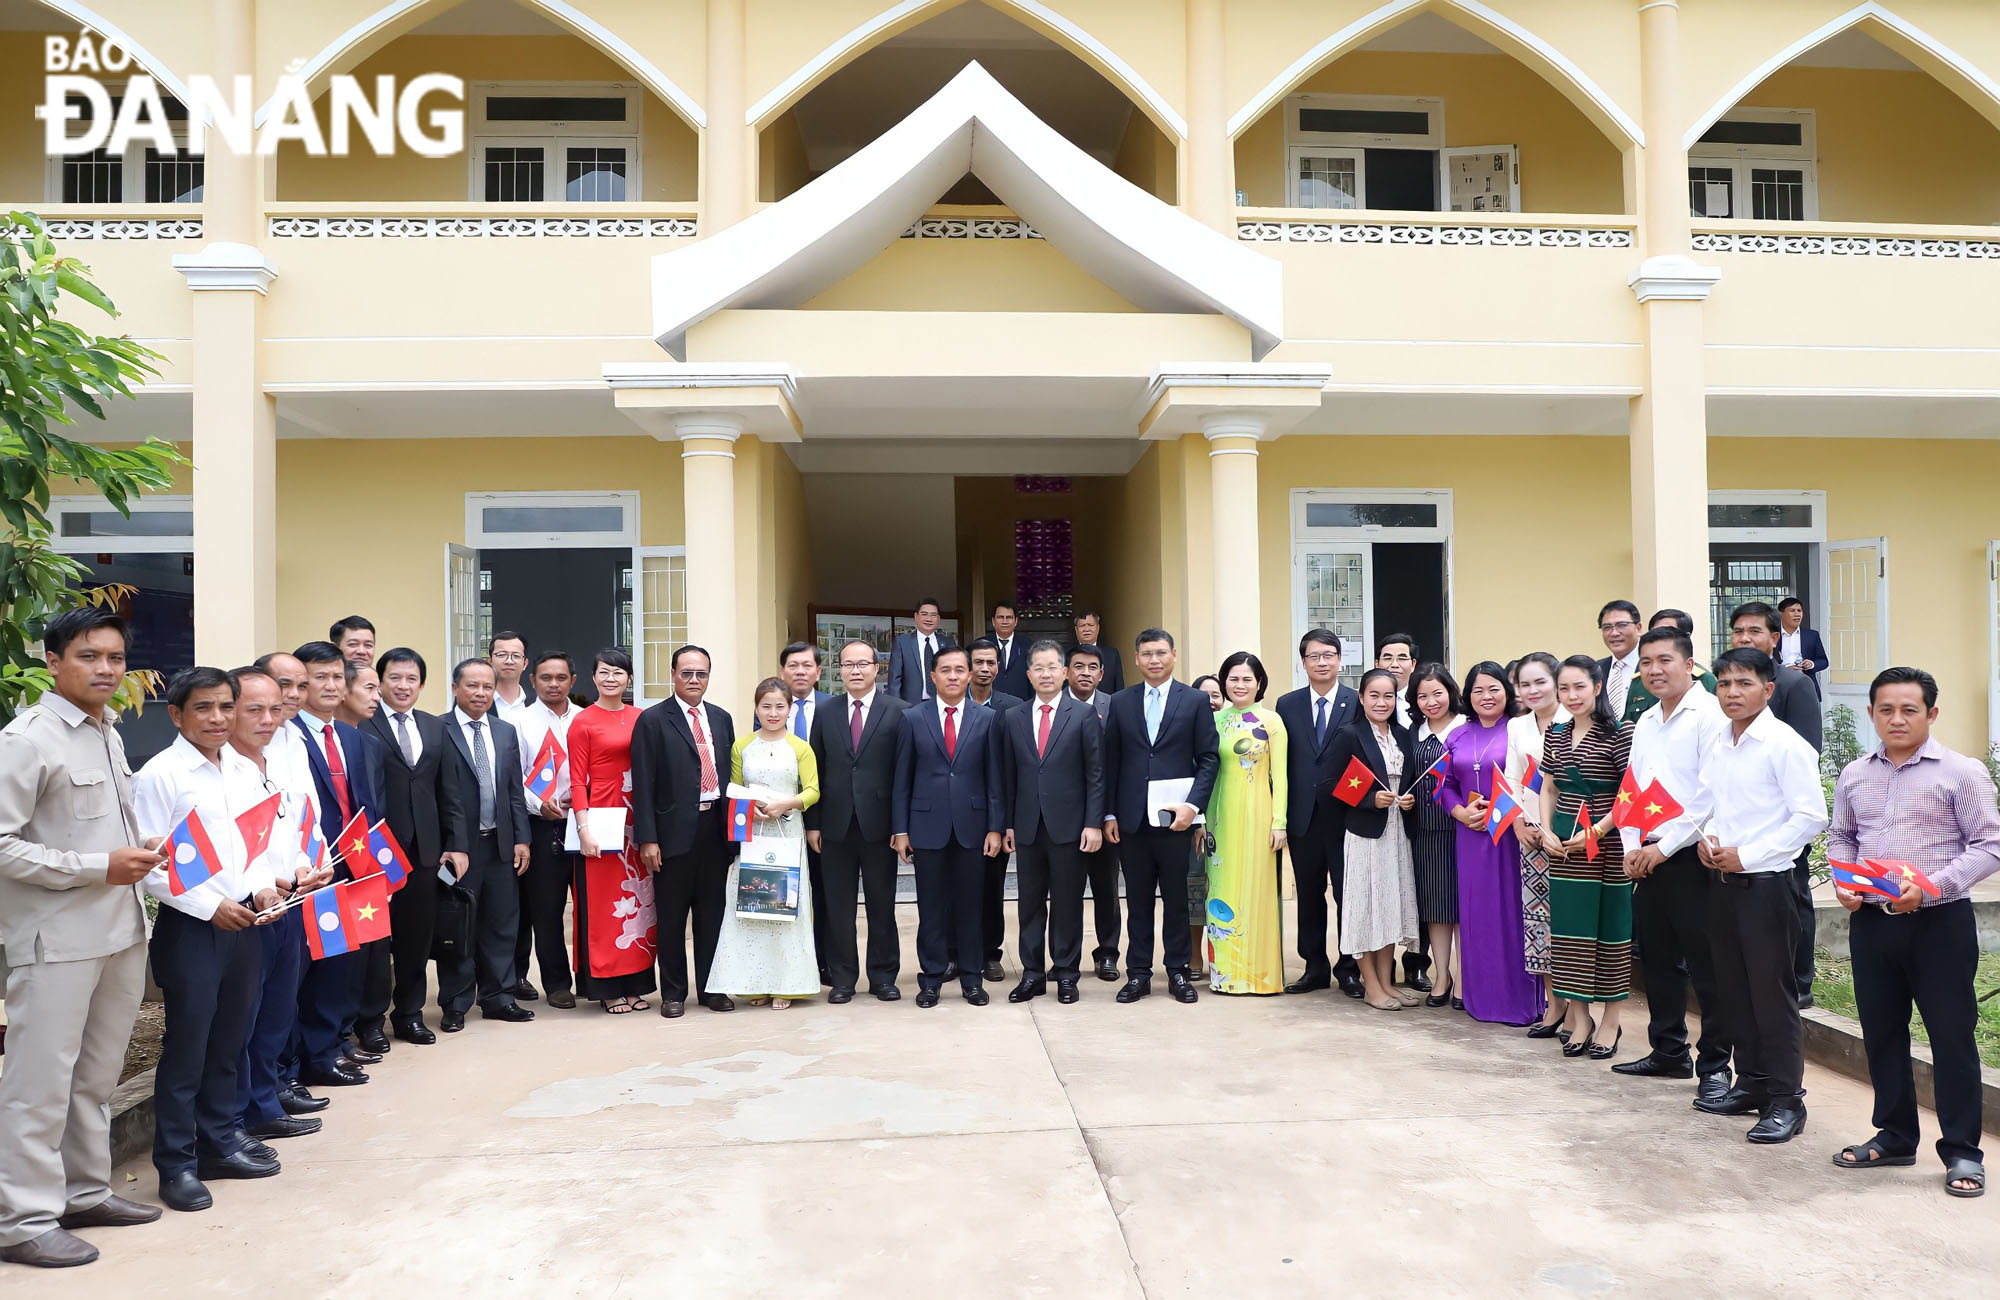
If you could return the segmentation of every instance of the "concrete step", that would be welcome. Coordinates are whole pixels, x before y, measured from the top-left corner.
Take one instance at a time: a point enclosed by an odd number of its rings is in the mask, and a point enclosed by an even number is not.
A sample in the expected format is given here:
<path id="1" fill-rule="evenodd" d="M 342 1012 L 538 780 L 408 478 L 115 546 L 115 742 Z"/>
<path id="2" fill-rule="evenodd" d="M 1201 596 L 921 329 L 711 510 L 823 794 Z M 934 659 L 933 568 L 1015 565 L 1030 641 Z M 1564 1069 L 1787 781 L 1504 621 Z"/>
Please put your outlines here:
<path id="1" fill-rule="evenodd" d="M 1850 915 L 1833 896 L 1831 885 L 1820 885 L 1814 890 L 1815 910 L 1815 946 L 1825 949 L 1833 958 L 1849 958 L 1849 931 Z M 2000 952 L 2000 876 L 1994 876 L 1974 887 L 1971 892 L 1978 941 L 1981 952 Z"/>

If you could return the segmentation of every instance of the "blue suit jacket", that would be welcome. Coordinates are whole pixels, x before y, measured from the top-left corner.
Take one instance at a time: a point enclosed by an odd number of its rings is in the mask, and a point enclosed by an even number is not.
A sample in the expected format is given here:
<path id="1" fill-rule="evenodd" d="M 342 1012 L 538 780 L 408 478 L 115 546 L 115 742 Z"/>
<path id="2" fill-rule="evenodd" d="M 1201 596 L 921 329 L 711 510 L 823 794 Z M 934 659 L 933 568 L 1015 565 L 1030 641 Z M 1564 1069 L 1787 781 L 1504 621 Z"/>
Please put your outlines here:
<path id="1" fill-rule="evenodd" d="M 975 850 L 982 848 L 985 834 L 1005 831 L 1003 715 L 988 709 L 967 706 L 960 711 L 954 754 L 947 758 L 939 710 L 933 702 L 906 709 L 900 721 L 891 815 L 891 834 L 908 834 L 913 849 L 940 850 L 954 842 Z"/>
<path id="2" fill-rule="evenodd" d="M 1830 669 L 1829 657 L 1818 630 L 1802 626 L 1800 630 L 1800 653 L 1803 658 L 1812 662 L 1815 667 L 1805 675 L 1809 678 L 1817 696 L 1824 696 L 1819 674 Z"/>
<path id="3" fill-rule="evenodd" d="M 364 811 L 370 824 L 382 817 L 379 792 L 371 777 L 382 770 L 380 755 L 371 753 L 368 738 L 349 724 L 335 720 L 333 724 L 356 811 Z M 307 724 L 303 715 L 295 715 L 293 722 L 305 736 L 308 755 L 321 810 L 322 832 L 327 842 L 330 856 L 338 850 L 337 838 L 344 826 L 339 801 L 334 792 L 331 773 L 320 747 L 320 739 Z"/>
<path id="4" fill-rule="evenodd" d="M 1331 791 L 1345 765 L 1332 762 L 1335 738 L 1346 725 L 1362 716 L 1357 693 L 1343 683 L 1331 694 L 1324 745 L 1316 736 L 1313 693 L 1310 687 L 1299 688 L 1282 695 L 1274 705 L 1288 735 L 1288 767 L 1287 824 L 1292 834 L 1304 834 L 1316 816 L 1328 818 L 1330 826 L 1342 823 L 1346 806 L 1330 799 Z"/>
<path id="5" fill-rule="evenodd" d="M 889 668 L 888 692 L 913 705 L 923 698 L 929 684 L 923 668 L 922 655 L 915 631 L 899 634 L 893 642 Z M 956 645 L 954 638 L 940 629 L 935 635 L 939 652 Z"/>
<path id="6" fill-rule="evenodd" d="M 1107 816 L 1117 818 L 1122 836 L 1156 828 L 1145 822 L 1150 781 L 1193 778 L 1188 802 L 1198 808 L 1207 807 L 1220 766 L 1219 743 L 1209 697 L 1176 680 L 1170 682 L 1156 739 L 1148 742 L 1145 725 L 1145 682 L 1134 684 L 1112 698 L 1105 722 L 1105 779 L 1108 797 Z"/>

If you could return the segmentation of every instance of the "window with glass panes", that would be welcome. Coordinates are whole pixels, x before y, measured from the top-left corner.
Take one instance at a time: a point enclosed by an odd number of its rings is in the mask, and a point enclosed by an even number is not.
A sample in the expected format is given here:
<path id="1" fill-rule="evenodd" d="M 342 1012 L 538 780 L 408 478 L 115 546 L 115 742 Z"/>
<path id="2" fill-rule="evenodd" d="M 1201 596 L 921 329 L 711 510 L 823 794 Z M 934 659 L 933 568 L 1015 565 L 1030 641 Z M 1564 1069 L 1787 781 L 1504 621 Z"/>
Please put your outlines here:
<path id="1" fill-rule="evenodd" d="M 638 198 L 640 91 L 635 87 L 620 85 L 528 86 L 491 83 L 474 87 L 473 114 L 475 120 L 473 199 L 486 202 L 518 204 L 550 202 L 622 202 Z"/>

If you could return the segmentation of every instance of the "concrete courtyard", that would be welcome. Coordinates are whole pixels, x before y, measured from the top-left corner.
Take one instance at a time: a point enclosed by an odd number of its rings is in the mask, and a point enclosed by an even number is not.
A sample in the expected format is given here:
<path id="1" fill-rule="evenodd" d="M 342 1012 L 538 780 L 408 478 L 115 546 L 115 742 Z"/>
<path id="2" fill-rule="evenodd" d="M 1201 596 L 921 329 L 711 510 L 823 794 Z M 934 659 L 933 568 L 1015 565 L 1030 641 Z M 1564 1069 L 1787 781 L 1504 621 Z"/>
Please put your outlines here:
<path id="1" fill-rule="evenodd" d="M 1928 1145 L 1918 1167 L 1850 1175 L 1830 1166 L 1833 1149 L 1871 1135 L 1864 1087 L 1811 1067 L 1807 1135 L 1785 1148 L 1748 1147 L 1745 1121 L 1710 1118 L 1690 1109 L 1693 1083 L 1634 1081 L 1448 1009 L 1379 1013 L 1335 994 L 1176 1004 L 1162 992 L 1131 1008 L 1114 1005 L 1115 986 L 1086 978 L 1082 1003 L 968 1006 L 955 996 L 919 1012 L 907 954 L 904 1000 L 660 1016 L 548 1011 L 526 1026 L 481 1022 L 429 1049 L 399 1044 L 366 1087 L 333 1091 L 322 1134 L 277 1144 L 286 1169 L 276 1180 L 214 1184 L 216 1208 L 137 1229 L 90 1231 L 104 1258 L 68 1274 L 4 1268 L 5 1295 L 892 1297 L 1440 1296 L 2000 1296 L 2000 1199 L 1948 1200 Z M 141 1160 L 120 1173 L 125 1194 L 153 1199 L 154 1171 Z M 1620 1060 L 1644 1051 L 1638 1004 Z"/>

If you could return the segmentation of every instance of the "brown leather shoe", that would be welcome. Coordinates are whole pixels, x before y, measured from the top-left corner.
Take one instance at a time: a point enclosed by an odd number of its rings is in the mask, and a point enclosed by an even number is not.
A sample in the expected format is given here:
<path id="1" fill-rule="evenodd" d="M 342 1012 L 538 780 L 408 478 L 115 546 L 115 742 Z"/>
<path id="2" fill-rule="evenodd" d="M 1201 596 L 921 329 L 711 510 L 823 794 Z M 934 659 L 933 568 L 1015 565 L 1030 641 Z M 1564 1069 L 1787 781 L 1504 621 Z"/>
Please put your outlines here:
<path id="1" fill-rule="evenodd" d="M 133 1202 L 112 1194 L 98 1204 L 87 1209 L 62 1216 L 57 1222 L 62 1229 L 133 1226 L 158 1221 L 164 1212 L 158 1206 Z"/>
<path id="2" fill-rule="evenodd" d="M 0 1249 L 0 1260 L 43 1268 L 58 1268 L 78 1266 L 95 1261 L 100 1253 L 95 1247 L 59 1227 L 50 1230 L 28 1241 Z"/>
<path id="3" fill-rule="evenodd" d="M 684 1001 L 663 1000 L 661 1007 L 661 1015 L 665 1018 L 681 1018 L 685 1013 L 685 1005 Z"/>
<path id="4" fill-rule="evenodd" d="M 578 1002 L 572 989 L 556 989 L 548 991 L 546 996 L 549 1005 L 554 1008 L 563 1009 L 574 1009 Z"/>

